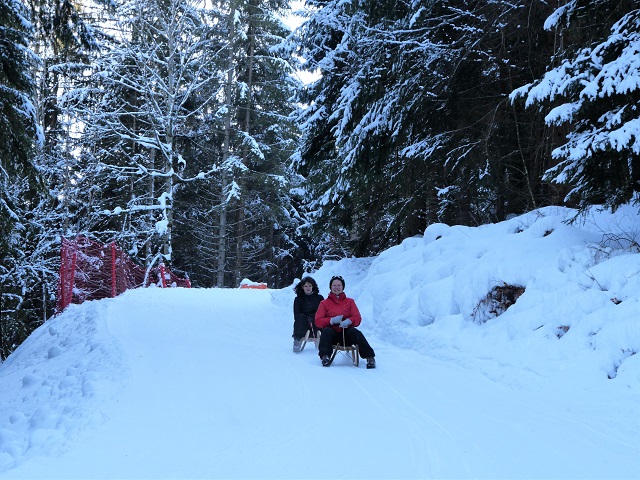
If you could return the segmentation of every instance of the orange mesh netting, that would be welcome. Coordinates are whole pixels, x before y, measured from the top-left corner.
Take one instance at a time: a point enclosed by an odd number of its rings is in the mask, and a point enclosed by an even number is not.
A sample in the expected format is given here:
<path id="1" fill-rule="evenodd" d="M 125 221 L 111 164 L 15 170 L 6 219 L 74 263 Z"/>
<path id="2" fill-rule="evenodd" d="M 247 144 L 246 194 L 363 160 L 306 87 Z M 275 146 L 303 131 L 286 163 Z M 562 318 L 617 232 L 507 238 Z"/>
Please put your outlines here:
<path id="1" fill-rule="evenodd" d="M 168 287 L 183 287 L 190 288 L 190 282 L 188 278 L 180 278 L 174 274 L 162 264 L 147 271 L 132 261 L 114 242 L 104 245 L 80 235 L 74 240 L 62 239 L 61 252 L 61 259 L 56 312 L 61 312 L 71 303 L 79 304 L 89 300 L 114 297 L 129 289 L 155 284 L 163 288 Z"/>

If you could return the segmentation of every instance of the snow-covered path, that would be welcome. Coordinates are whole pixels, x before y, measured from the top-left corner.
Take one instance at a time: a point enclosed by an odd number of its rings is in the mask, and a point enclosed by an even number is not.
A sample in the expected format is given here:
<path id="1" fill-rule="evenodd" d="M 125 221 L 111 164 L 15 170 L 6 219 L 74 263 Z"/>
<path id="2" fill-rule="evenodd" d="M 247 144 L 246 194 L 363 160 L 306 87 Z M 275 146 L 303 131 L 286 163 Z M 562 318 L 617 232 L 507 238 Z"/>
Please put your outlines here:
<path id="1" fill-rule="evenodd" d="M 544 380 L 530 382 L 524 371 L 522 385 L 505 385 L 469 369 L 387 344 L 366 331 L 378 358 L 378 369 L 353 368 L 346 357 L 338 357 L 330 368 L 322 368 L 312 344 L 297 356 L 291 352 L 291 306 L 273 301 L 273 290 L 222 290 L 148 289 L 128 292 L 119 298 L 77 306 L 43 327 L 54 330 L 61 346 L 48 360 L 69 363 L 58 370 L 81 369 L 82 349 L 63 351 L 75 329 L 93 325 L 98 331 L 87 342 L 104 350 L 100 365 L 90 365 L 95 391 L 73 417 L 88 424 L 79 431 L 40 446 L 36 455 L 25 448 L 18 466 L 0 473 L 0 478 L 85 479 L 290 478 L 630 478 L 637 449 L 608 417 L 613 405 L 602 405 L 602 399 L 577 403 L 559 391 L 544 387 Z M 50 398 L 49 416 L 62 418 L 66 403 L 83 404 L 71 391 Z M 31 375 L 33 361 L 5 366 L 13 376 Z M 44 360 L 34 368 L 45 370 Z M 25 398 L 22 410 L 31 408 Z"/>

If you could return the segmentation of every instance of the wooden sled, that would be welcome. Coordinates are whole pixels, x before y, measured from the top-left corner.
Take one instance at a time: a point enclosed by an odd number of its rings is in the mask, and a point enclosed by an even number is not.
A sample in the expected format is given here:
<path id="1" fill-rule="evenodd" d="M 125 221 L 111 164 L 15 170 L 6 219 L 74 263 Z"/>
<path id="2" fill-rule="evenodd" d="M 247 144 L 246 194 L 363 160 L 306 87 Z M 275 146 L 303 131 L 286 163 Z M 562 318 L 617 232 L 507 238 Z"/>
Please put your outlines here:
<path id="1" fill-rule="evenodd" d="M 338 352 L 345 352 L 345 354 L 351 358 L 352 364 L 358 368 L 360 355 L 359 354 L 359 347 L 356 345 L 344 345 L 339 343 L 334 345 L 333 346 L 333 350 L 330 356 L 330 360 L 328 365 L 331 365 L 335 358 Z M 320 332 L 318 332 L 317 340 L 319 344 Z"/>
<path id="2" fill-rule="evenodd" d="M 301 353 L 304 349 L 307 343 L 310 342 L 314 343 L 317 351 L 318 348 L 320 335 L 320 331 L 318 331 L 316 337 L 312 337 L 311 334 L 311 330 L 307 330 L 305 337 L 301 339 L 300 351 Z"/>
<path id="3" fill-rule="evenodd" d="M 337 344 L 333 346 L 333 351 L 330 357 L 329 365 L 331 365 L 336 356 L 338 352 L 345 352 L 345 354 L 351 358 L 352 364 L 357 368 L 359 364 L 359 349 L 357 345 L 343 346 L 345 345 Z"/>

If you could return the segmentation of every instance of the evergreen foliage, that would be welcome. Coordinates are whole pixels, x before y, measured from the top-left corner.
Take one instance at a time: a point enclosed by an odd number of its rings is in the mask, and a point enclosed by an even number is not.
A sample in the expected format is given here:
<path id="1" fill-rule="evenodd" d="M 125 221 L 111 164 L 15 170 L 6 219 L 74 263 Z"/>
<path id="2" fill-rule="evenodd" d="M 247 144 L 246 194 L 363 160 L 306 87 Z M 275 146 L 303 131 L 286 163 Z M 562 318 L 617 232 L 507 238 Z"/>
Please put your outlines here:
<path id="1" fill-rule="evenodd" d="M 555 10 L 547 1 L 463 0 L 306 0 L 304 23 L 293 33 L 278 18 L 289 9 L 289 0 L 124 0 L 113 2 L 50 0 L 0 0 L 0 47 L 3 69 L 0 75 L 0 279 L 3 286 L 0 358 L 6 357 L 53 309 L 61 236 L 84 234 L 106 243 L 114 240 L 145 267 L 164 260 L 173 271 L 189 275 L 194 286 L 236 287 L 244 277 L 280 288 L 328 259 L 374 255 L 437 222 L 478 225 L 555 203 L 583 207 L 596 203 L 614 207 L 639 198 L 640 11 L 635 1 L 569 0 Z M 294 75 L 301 68 L 317 76 L 304 86 Z"/>
<path id="2" fill-rule="evenodd" d="M 82 141 L 89 170 L 93 171 L 92 180 L 103 186 L 92 199 L 92 222 L 107 240 L 115 240 L 148 266 L 162 259 L 168 263 L 172 260 L 173 246 L 172 241 L 175 213 L 174 195 L 182 183 L 194 180 L 183 175 L 188 160 L 183 153 L 185 147 L 196 135 L 192 127 L 194 119 L 202 116 L 207 103 L 195 104 L 193 100 L 201 91 L 209 91 L 209 86 L 216 78 L 210 67 L 208 29 L 195 2 L 134 0 L 122 4 L 116 11 L 112 23 L 117 26 L 113 41 L 103 47 L 104 52 L 95 60 L 88 90 L 76 95 L 85 129 Z M 83 104 L 88 94 L 90 100 Z"/>
<path id="3" fill-rule="evenodd" d="M 34 30 L 25 4 L 15 0 L 0 0 L 0 56 L 3 68 L 0 72 L 0 281 L 2 285 L 1 302 L 2 318 L 0 322 L 0 361 L 7 357 L 28 335 L 35 328 L 47 309 L 37 298 L 46 301 L 48 294 L 38 295 L 40 258 L 33 245 L 38 233 L 38 225 L 33 223 L 33 214 L 40 202 L 39 197 L 44 194 L 41 178 L 34 161 L 34 155 L 41 138 L 34 101 L 35 81 L 32 74 L 38 59 L 28 48 Z"/>
<path id="4" fill-rule="evenodd" d="M 580 1 L 574 0 L 556 11 L 547 23 L 547 27 L 564 31 L 574 47 L 559 52 L 556 66 L 534 82 L 514 92 L 514 97 L 526 96 L 526 105 L 549 109 L 546 119 L 547 124 L 567 132 L 566 140 L 551 153 L 559 163 L 545 172 L 545 178 L 570 187 L 566 200 L 576 202 L 582 209 L 594 204 L 602 204 L 615 208 L 631 200 L 637 201 L 640 188 L 640 10 L 635 2 Z M 576 39 L 572 30 L 564 25 L 575 26 L 578 34 Z"/>
<path id="5" fill-rule="evenodd" d="M 544 204 L 548 194 L 536 173 L 543 169 L 544 155 L 531 155 L 531 150 L 544 144 L 546 132 L 539 117 L 515 108 L 506 99 L 511 90 L 533 74 L 543 72 L 551 54 L 551 46 L 541 29 L 536 33 L 535 24 L 541 25 L 546 14 L 544 5 L 495 1 L 476 2 L 386 1 L 363 0 L 355 2 L 308 2 L 317 8 L 300 30 L 298 42 L 309 69 L 319 69 L 321 78 L 302 92 L 298 99 L 307 106 L 300 114 L 304 135 L 296 160 L 296 168 L 309 182 L 310 210 L 315 219 L 315 241 L 326 246 L 333 240 L 357 255 L 373 254 L 423 230 L 431 222 L 478 224 L 499 219 Z"/>
<path id="6" fill-rule="evenodd" d="M 0 191 L 1 195 L 0 214 L 0 251 L 8 255 L 21 242 L 14 235 L 19 235 L 15 225 L 21 221 L 20 216 L 24 202 L 31 202 L 37 197 L 40 181 L 38 173 L 33 161 L 39 133 L 37 118 L 33 97 L 35 92 L 35 83 L 32 72 L 38 58 L 27 48 L 34 28 L 28 18 L 28 11 L 25 5 L 18 1 L 10 0 L 1 0 L 0 5 L 0 56 L 3 68 L 0 72 Z"/>

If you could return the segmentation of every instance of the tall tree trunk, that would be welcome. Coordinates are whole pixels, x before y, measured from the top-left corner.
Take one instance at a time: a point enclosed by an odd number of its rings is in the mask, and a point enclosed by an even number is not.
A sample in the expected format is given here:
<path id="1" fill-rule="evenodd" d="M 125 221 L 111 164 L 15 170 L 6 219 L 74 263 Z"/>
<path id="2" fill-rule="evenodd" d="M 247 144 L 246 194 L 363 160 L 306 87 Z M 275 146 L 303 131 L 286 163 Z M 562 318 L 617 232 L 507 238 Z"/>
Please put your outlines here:
<path id="1" fill-rule="evenodd" d="M 172 259 L 172 237 L 171 232 L 173 220 L 173 203 L 172 199 L 174 179 L 172 174 L 166 177 L 165 191 L 167 195 L 164 201 L 166 202 L 164 210 L 166 222 L 166 230 L 164 234 L 163 251 L 164 260 L 166 263 L 170 263 Z"/>
<path id="2" fill-rule="evenodd" d="M 225 88 L 225 94 L 226 112 L 224 134 L 224 141 L 222 151 L 222 179 L 219 230 L 218 247 L 218 258 L 216 287 L 224 287 L 224 280 L 226 256 L 227 215 L 228 211 L 227 190 L 229 181 L 226 166 L 226 162 L 229 156 L 230 150 L 230 144 L 231 116 L 232 92 L 234 73 L 234 62 L 233 47 L 235 31 L 235 5 L 231 1 L 229 16 L 229 31 L 228 46 L 227 69 L 227 82 Z"/>
<path id="3" fill-rule="evenodd" d="M 148 187 L 148 205 L 152 207 L 155 203 L 155 178 L 153 175 L 149 175 L 148 178 L 147 189 Z M 145 245 L 145 266 L 149 266 L 152 261 L 154 254 L 152 250 L 152 243 L 149 238 Z M 152 147 L 149 152 L 149 171 L 153 171 L 155 168 L 155 158 L 156 150 Z M 154 210 L 150 210 L 152 216 L 155 217 Z M 138 128 L 134 124 L 134 128 Z M 134 146 L 135 149 L 135 143 Z"/>
<path id="4" fill-rule="evenodd" d="M 172 259 L 172 244 L 173 210 L 174 176 L 178 167 L 175 163 L 176 154 L 176 150 L 174 130 L 174 119 L 175 97 L 177 93 L 177 82 L 176 78 L 177 74 L 174 56 L 174 37 L 175 33 L 172 28 L 167 37 L 168 60 L 167 65 L 167 115 L 164 127 L 166 134 L 166 143 L 169 147 L 166 169 L 167 174 L 165 186 L 164 213 L 166 224 L 166 230 L 164 234 L 163 253 L 165 262 L 170 263 Z M 172 25 L 176 20 L 177 12 L 172 11 Z"/>
<path id="5" fill-rule="evenodd" d="M 249 49 L 247 61 L 247 90 L 246 107 L 244 127 L 247 138 L 250 134 L 252 102 L 252 88 L 253 66 L 255 46 L 255 39 L 256 29 L 254 25 L 253 5 L 250 5 L 250 21 L 248 34 L 249 40 Z M 235 268 L 236 282 L 237 286 L 242 279 L 243 261 L 242 247 L 244 238 L 245 227 L 244 203 L 244 195 L 242 194 L 239 204 L 238 222 L 236 244 L 236 264 Z M 242 161 L 245 166 L 249 161 L 249 149 L 247 143 L 245 142 L 242 149 Z"/>

